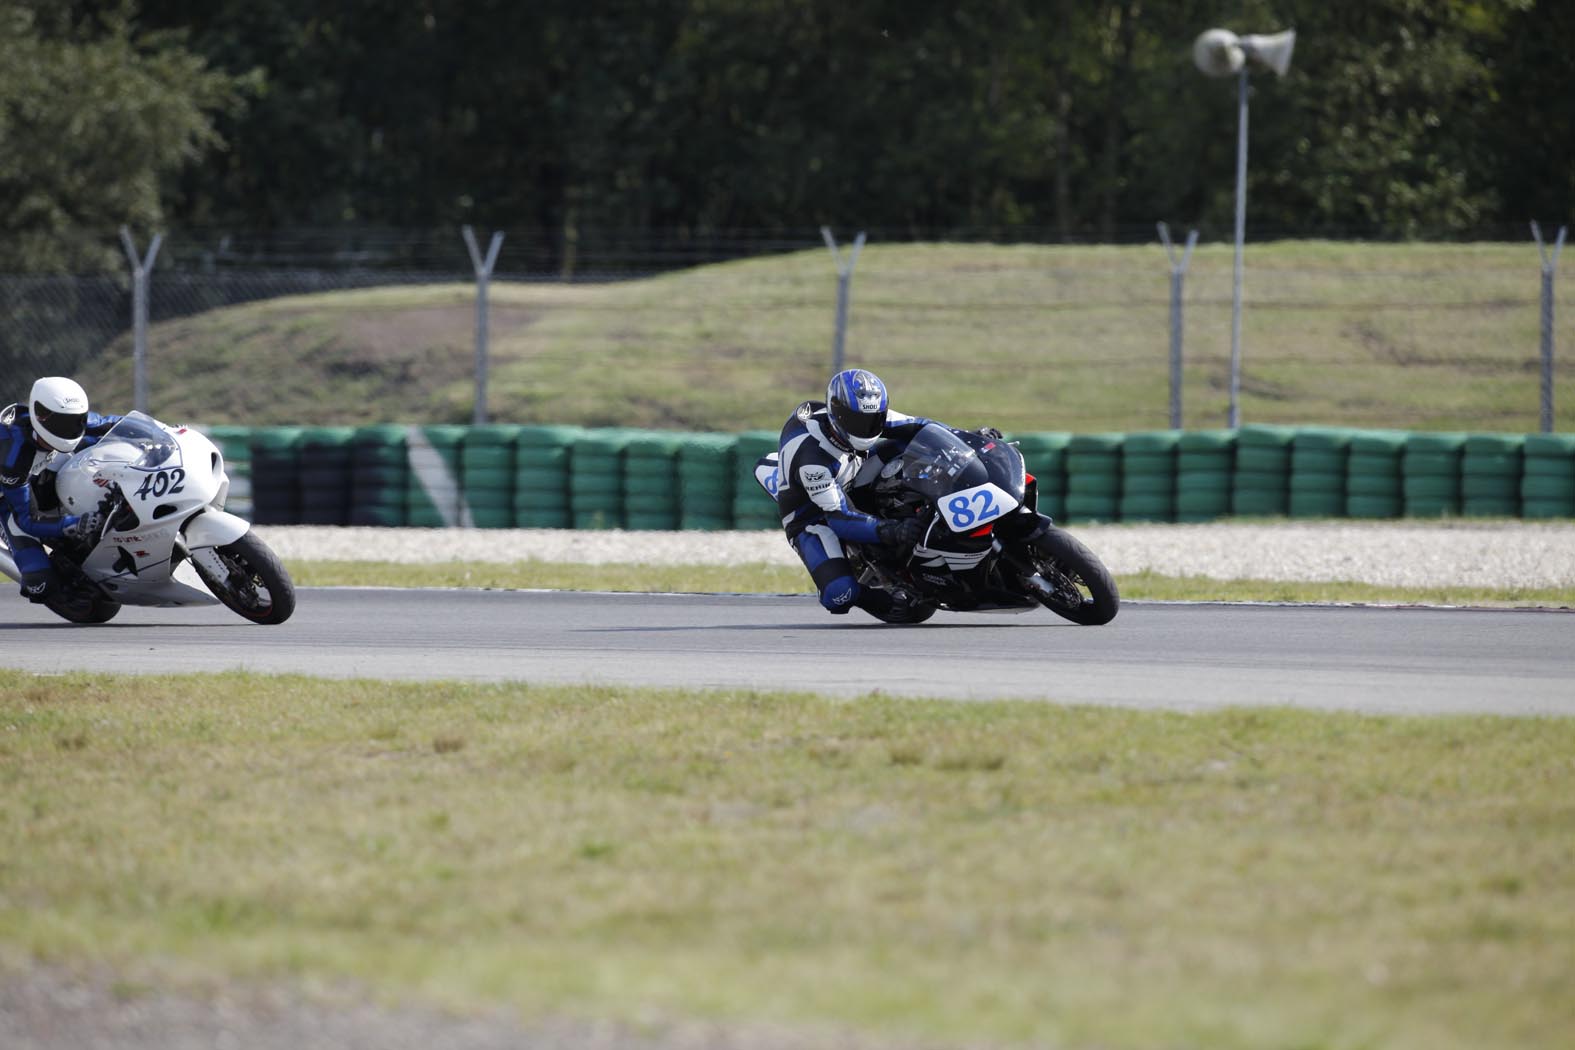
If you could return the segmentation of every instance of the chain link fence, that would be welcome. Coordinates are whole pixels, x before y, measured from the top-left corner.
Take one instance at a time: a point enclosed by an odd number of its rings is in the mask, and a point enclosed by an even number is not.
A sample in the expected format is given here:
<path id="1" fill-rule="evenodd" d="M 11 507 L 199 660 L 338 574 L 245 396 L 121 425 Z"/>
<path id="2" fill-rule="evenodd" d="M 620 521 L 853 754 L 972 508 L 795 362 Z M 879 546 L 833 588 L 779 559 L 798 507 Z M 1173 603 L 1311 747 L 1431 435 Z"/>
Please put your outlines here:
<path id="1" fill-rule="evenodd" d="M 839 275 L 817 229 L 797 237 L 773 235 L 681 241 L 631 235 L 546 251 L 532 236 L 507 234 L 491 277 L 492 419 L 515 422 L 574 421 L 705 430 L 777 425 L 787 403 L 821 389 L 843 335 L 849 360 L 900 381 L 902 407 L 942 416 L 965 395 L 982 406 L 1010 390 L 1018 407 L 986 420 L 1009 430 L 1074 430 L 1223 427 L 1229 386 L 1230 245 L 1200 242 L 1186 272 L 1183 315 L 1172 310 L 1172 265 L 1160 245 L 1048 249 L 1008 243 L 986 256 L 938 242 L 889 247 L 874 236 L 848 277 L 847 331 L 837 333 Z M 477 360 L 476 273 L 457 230 L 440 236 L 382 231 L 352 239 L 326 234 L 255 242 L 167 237 L 148 283 L 150 409 L 215 423 L 473 422 Z M 1530 242 L 1438 245 L 1270 244 L 1247 248 L 1242 421 L 1528 432 L 1537 429 L 1550 389 L 1571 390 L 1575 316 L 1567 294 L 1541 302 L 1546 281 Z M 37 374 L 76 374 L 108 411 L 132 403 L 132 278 L 124 272 L 76 276 L 0 275 L 0 404 L 20 397 Z M 729 371 L 750 373 L 760 389 L 734 391 L 724 427 L 704 404 L 690 417 L 669 411 L 674 385 L 716 382 Z M 1548 413 L 1554 430 L 1575 430 L 1575 396 Z M 268 317 L 227 308 L 266 301 L 280 308 Z M 1565 355 L 1543 371 L 1541 346 L 1560 344 Z M 534 395 L 536 385 L 566 392 L 555 406 Z M 581 390 L 600 391 L 606 409 L 576 400 Z M 766 256 L 785 256 L 778 267 L 747 268 Z M 1174 385 L 1172 360 L 1185 362 Z"/>

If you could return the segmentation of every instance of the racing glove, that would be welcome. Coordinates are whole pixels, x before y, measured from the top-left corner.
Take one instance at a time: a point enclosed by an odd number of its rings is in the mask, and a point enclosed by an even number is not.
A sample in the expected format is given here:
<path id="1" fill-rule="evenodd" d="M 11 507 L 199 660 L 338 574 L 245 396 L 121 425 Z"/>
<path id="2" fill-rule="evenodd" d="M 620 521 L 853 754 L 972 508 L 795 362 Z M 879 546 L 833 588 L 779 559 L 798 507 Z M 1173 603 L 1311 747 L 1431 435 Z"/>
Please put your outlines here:
<path id="1" fill-rule="evenodd" d="M 886 545 L 902 547 L 912 547 L 918 543 L 923 533 L 923 524 L 916 518 L 909 517 L 893 519 L 881 519 L 877 525 L 877 535 L 879 542 Z"/>
<path id="2" fill-rule="evenodd" d="M 978 428 L 977 433 L 986 438 L 994 440 L 1003 440 L 1004 435 L 999 429 L 992 426 Z"/>

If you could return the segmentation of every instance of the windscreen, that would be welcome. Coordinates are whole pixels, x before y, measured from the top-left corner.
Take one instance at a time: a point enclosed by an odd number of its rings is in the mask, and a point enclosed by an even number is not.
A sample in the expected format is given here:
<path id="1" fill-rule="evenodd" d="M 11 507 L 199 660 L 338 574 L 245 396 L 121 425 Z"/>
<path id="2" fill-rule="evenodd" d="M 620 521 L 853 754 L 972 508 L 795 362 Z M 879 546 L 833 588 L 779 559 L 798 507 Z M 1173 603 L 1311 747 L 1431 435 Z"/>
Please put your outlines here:
<path id="1" fill-rule="evenodd" d="M 881 471 L 882 480 L 899 481 L 906 487 L 937 501 L 948 494 L 983 484 L 989 481 L 988 470 L 975 451 L 949 429 L 938 424 L 930 424 L 922 429 L 910 442 L 904 452 Z"/>
<path id="2" fill-rule="evenodd" d="M 151 418 L 139 412 L 134 412 L 123 417 L 93 448 L 93 458 L 126 463 L 137 469 L 153 469 L 158 467 L 180 465 L 179 448 L 174 438 Z"/>

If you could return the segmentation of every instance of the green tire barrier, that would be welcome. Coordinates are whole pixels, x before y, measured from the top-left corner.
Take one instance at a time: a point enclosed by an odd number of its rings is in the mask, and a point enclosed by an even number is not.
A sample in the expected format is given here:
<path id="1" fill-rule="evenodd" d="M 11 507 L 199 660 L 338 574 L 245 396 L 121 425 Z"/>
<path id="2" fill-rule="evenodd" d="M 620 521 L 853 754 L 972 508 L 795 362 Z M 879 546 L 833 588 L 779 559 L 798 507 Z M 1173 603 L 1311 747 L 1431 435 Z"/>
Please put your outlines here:
<path id="1" fill-rule="evenodd" d="M 761 430 L 738 435 L 506 425 L 480 427 L 383 425 L 357 427 L 203 427 L 224 455 L 231 480 L 230 509 L 260 524 L 315 524 L 724 530 L 779 528 L 774 505 L 753 480 L 754 461 L 777 446 L 777 432 Z M 1575 434 L 1474 434 L 1251 426 L 1235 431 L 1014 434 L 1047 515 L 1081 522 L 1208 521 L 1231 515 L 1374 518 L 1454 516 L 1575 519 Z"/>
<path id="2" fill-rule="evenodd" d="M 351 452 L 350 440 L 354 432 L 351 427 L 307 427 L 302 430 L 298 450 L 300 499 L 299 521 L 304 524 L 344 526 L 349 521 Z"/>
<path id="3" fill-rule="evenodd" d="M 406 434 L 409 462 L 413 473 L 407 490 L 406 519 L 407 525 L 419 527 L 440 527 L 471 524 L 460 486 L 461 464 L 460 459 L 467 427 L 456 425 L 428 425 L 408 428 Z"/>
<path id="4" fill-rule="evenodd" d="M 1527 436 L 1523 448 L 1524 459 L 1521 491 L 1523 516 L 1532 519 L 1575 517 L 1575 435 L 1561 434 L 1537 434 Z"/>
<path id="5" fill-rule="evenodd" d="M 1350 443 L 1346 475 L 1346 516 L 1354 518 L 1390 518 L 1399 516 L 1403 508 L 1401 485 L 1402 471 L 1401 463 L 1407 436 L 1403 431 L 1353 431 Z"/>
<path id="6" fill-rule="evenodd" d="M 1135 522 L 1165 522 L 1174 520 L 1176 511 L 1177 461 L 1180 430 L 1131 433 L 1122 444 L 1120 520 Z"/>
<path id="7" fill-rule="evenodd" d="M 624 451 L 635 432 L 627 429 L 589 429 L 580 436 L 570 451 L 570 506 L 572 527 L 579 529 L 615 529 L 624 527 L 623 466 Z"/>
<path id="8" fill-rule="evenodd" d="M 1205 522 L 1229 515 L 1235 457 L 1235 432 L 1231 430 L 1183 432 L 1177 443 L 1176 519 L 1183 522 Z"/>
<path id="9" fill-rule="evenodd" d="M 1064 517 L 1067 492 L 1067 465 L 1066 454 L 1072 435 L 1064 432 L 1037 432 L 1011 436 L 1023 457 L 1027 473 L 1034 477 L 1039 511 L 1056 519 Z"/>
<path id="10" fill-rule="evenodd" d="M 734 468 L 734 489 L 732 501 L 732 516 L 734 529 L 749 530 L 781 528 L 781 521 L 774 502 L 760 487 L 754 476 L 755 464 L 760 457 L 779 449 L 780 431 L 754 430 L 739 435 L 736 442 Z"/>
<path id="11" fill-rule="evenodd" d="M 1408 436 L 1401 459 L 1404 512 L 1405 517 L 1426 518 L 1453 515 L 1460 513 L 1460 463 L 1466 438 L 1465 434 L 1416 432 Z"/>
<path id="12" fill-rule="evenodd" d="M 1306 427 L 1296 431 L 1291 444 L 1288 514 L 1294 518 L 1344 517 L 1347 483 L 1347 467 L 1353 433 L 1350 429 Z"/>
<path id="13" fill-rule="evenodd" d="M 1403 506 L 1402 498 L 1397 495 L 1384 495 L 1374 496 L 1348 493 L 1345 503 L 1345 516 L 1352 518 L 1364 518 L 1377 519 L 1398 517 L 1401 513 Z"/>
<path id="14" fill-rule="evenodd" d="M 1232 513 L 1241 516 L 1280 516 L 1289 513 L 1291 445 L 1295 435 L 1295 428 L 1263 425 L 1249 425 L 1239 429 L 1236 434 L 1237 445 L 1233 476 Z"/>
<path id="15" fill-rule="evenodd" d="M 1127 436 L 1122 433 L 1075 434 L 1068 443 L 1066 452 L 1067 478 L 1065 513 L 1068 520 L 1087 522 L 1113 522 L 1119 520 L 1120 508 L 1122 447 Z"/>
<path id="16" fill-rule="evenodd" d="M 1525 436 L 1516 434 L 1469 434 L 1464 443 L 1461 464 L 1461 505 L 1463 514 L 1470 517 L 1515 517 L 1521 513 L 1520 487 L 1523 470 Z"/>
<path id="17" fill-rule="evenodd" d="M 677 458 L 683 436 L 670 433 L 647 431 L 632 435 L 625 448 L 624 459 L 623 498 L 626 528 L 633 530 L 676 530 L 679 524 L 680 498 Z"/>
<path id="18" fill-rule="evenodd" d="M 680 529 L 713 531 L 729 529 L 732 525 L 732 505 L 734 497 L 736 436 L 720 434 L 688 434 L 681 439 L 676 458 L 678 485 Z"/>
<path id="19" fill-rule="evenodd" d="M 298 448 L 302 431 L 301 427 L 266 427 L 253 429 L 251 438 L 253 521 L 258 524 L 298 524 L 300 520 L 300 491 L 298 481 Z"/>
<path id="20" fill-rule="evenodd" d="M 1293 518 L 1327 518 L 1344 516 L 1347 497 L 1343 491 L 1309 491 L 1292 489 L 1289 499 L 1289 516 Z"/>
<path id="21" fill-rule="evenodd" d="M 403 526 L 406 522 L 410 477 L 405 427 L 390 425 L 376 425 L 357 428 L 351 438 L 351 504 L 349 524 L 356 525 Z"/>
<path id="22" fill-rule="evenodd" d="M 483 528 L 510 528 L 515 524 L 514 500 L 516 445 L 520 429 L 519 425 L 475 425 L 468 428 L 460 447 L 460 483 L 473 525 Z"/>
<path id="23" fill-rule="evenodd" d="M 581 427 L 533 425 L 520 428 L 515 440 L 514 488 L 512 496 L 515 526 L 521 528 L 541 528 L 564 529 L 573 525 L 570 497 L 570 470 L 571 450 L 586 431 Z"/>

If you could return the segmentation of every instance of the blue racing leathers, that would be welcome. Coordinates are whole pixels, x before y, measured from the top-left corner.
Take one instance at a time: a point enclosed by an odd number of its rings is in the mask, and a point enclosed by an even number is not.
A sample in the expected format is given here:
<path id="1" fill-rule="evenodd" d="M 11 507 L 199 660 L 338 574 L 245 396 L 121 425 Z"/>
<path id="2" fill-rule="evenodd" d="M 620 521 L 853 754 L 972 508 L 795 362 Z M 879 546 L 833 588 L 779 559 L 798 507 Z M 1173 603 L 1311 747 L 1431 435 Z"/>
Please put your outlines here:
<path id="1" fill-rule="evenodd" d="M 53 493 L 53 459 L 62 455 L 37 445 L 27 408 L 13 404 L 0 411 L 0 531 L 22 575 L 22 595 L 41 601 L 58 585 L 58 577 L 40 540 L 57 540 L 77 524 L 80 516 L 49 513 L 59 507 Z M 86 430 L 78 448 L 93 445 L 122 417 L 88 412 Z"/>
<path id="2" fill-rule="evenodd" d="M 822 605 L 833 613 L 845 613 L 853 606 L 890 605 L 888 595 L 859 586 L 841 542 L 876 543 L 879 537 L 879 519 L 855 508 L 846 490 L 866 458 L 842 442 L 832 429 L 824 402 L 807 401 L 798 406 L 782 430 L 779 446 L 777 503 L 787 537 L 813 578 Z M 931 421 L 890 411 L 881 437 L 907 440 Z"/>

